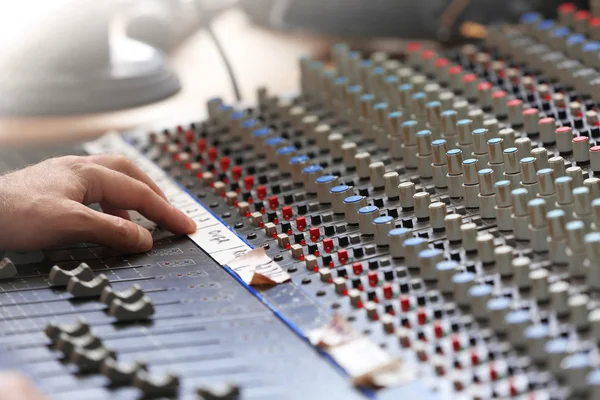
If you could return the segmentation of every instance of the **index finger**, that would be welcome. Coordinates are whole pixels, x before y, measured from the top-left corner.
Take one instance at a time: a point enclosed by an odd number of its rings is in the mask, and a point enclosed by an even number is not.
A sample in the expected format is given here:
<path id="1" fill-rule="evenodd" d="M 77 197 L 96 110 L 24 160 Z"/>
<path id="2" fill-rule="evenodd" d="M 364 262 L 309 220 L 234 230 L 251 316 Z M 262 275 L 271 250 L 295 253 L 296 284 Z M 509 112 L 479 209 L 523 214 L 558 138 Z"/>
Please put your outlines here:
<path id="1" fill-rule="evenodd" d="M 149 186 L 153 191 L 166 200 L 166 196 L 163 192 L 153 180 L 135 164 L 125 156 L 107 155 L 94 155 L 88 157 L 92 162 L 122 173 L 140 181 Z"/>
<path id="2" fill-rule="evenodd" d="M 91 164 L 84 172 L 84 178 L 88 180 L 87 185 L 87 191 L 84 201 L 88 203 L 105 203 L 121 209 L 138 211 L 147 218 L 174 233 L 181 234 L 193 233 L 196 229 L 196 225 L 193 220 L 174 207 L 150 188 L 148 185 L 121 173 L 99 165 Z"/>

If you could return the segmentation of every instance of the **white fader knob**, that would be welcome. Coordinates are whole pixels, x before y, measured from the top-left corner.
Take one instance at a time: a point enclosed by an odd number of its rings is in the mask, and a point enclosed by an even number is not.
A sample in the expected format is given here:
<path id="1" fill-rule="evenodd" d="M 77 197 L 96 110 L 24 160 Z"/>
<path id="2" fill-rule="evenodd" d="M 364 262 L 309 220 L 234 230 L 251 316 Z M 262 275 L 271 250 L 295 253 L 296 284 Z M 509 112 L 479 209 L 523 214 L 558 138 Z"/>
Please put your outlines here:
<path id="1" fill-rule="evenodd" d="M 381 215 L 378 207 L 374 206 L 366 206 L 358 209 L 359 228 L 362 234 L 367 235 L 374 235 L 375 231 L 374 220 Z"/>
<path id="2" fill-rule="evenodd" d="M 349 224 L 359 224 L 359 219 L 358 210 L 362 208 L 367 206 L 367 199 L 363 196 L 350 196 L 344 199 L 345 215 L 346 222 Z"/>
<path id="3" fill-rule="evenodd" d="M 390 216 L 381 216 L 374 219 L 373 223 L 375 227 L 375 241 L 377 246 L 385 246 L 389 245 L 389 233 L 394 227 L 394 219 Z"/>
<path id="4" fill-rule="evenodd" d="M 331 204 L 331 189 L 338 185 L 338 178 L 333 175 L 326 175 L 318 177 L 316 180 L 317 192 L 317 197 L 320 204 Z"/>

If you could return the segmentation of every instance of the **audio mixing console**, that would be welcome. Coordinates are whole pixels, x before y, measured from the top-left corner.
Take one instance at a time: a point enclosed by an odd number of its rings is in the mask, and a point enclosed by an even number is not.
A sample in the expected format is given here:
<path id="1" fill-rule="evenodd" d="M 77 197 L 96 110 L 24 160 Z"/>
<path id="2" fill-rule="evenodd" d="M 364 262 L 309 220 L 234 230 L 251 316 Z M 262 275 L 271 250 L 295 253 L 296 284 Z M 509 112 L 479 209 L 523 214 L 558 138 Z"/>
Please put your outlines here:
<path id="1" fill-rule="evenodd" d="M 115 153 L 128 156 L 156 180 L 172 203 L 197 221 L 197 233 L 179 238 L 154 226 L 155 248 L 146 254 L 124 255 L 90 244 L 23 254 L 8 253 L 0 265 L 0 366 L 23 369 L 52 397 L 75 399 L 161 397 L 216 399 L 481 399 L 502 398 L 541 399 L 600 398 L 600 142 L 598 107 L 600 98 L 600 20 L 563 3 L 554 22 L 532 13 L 523 15 L 520 25 L 489 29 L 485 42 L 439 53 L 416 43 L 409 44 L 401 61 L 377 52 L 367 59 L 343 45 L 333 46 L 333 64 L 301 59 L 301 91 L 296 97 L 279 97 L 259 88 L 255 107 L 230 106 L 215 98 L 207 103 L 207 119 L 161 129 L 110 134 L 82 146 L 1 154 L 5 169 L 22 166 L 56 154 Z"/>

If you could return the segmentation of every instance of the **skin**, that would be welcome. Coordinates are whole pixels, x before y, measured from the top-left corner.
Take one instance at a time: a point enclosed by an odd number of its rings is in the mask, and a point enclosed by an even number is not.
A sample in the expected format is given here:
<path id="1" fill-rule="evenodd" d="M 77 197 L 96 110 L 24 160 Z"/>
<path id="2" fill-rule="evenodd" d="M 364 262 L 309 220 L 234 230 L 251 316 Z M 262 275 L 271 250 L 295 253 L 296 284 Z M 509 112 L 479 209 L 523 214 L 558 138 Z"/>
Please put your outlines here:
<path id="1" fill-rule="evenodd" d="M 134 210 L 166 229 L 176 234 L 188 234 L 195 231 L 196 226 L 193 221 L 168 203 L 164 194 L 150 178 L 129 160 L 121 156 L 103 155 L 86 157 L 70 156 L 50 159 L 0 177 L 0 236 L 0 249 L 22 251 L 48 248 L 79 242 L 92 242 L 129 253 L 148 251 L 152 248 L 153 242 L 149 231 L 130 221 L 127 210 Z M 98 202 L 104 212 L 98 212 L 84 205 Z"/>
<path id="2" fill-rule="evenodd" d="M 17 372 L 7 372 L 0 374 L 0 400 L 46 400 L 46 397 L 42 395 L 29 379 Z"/>

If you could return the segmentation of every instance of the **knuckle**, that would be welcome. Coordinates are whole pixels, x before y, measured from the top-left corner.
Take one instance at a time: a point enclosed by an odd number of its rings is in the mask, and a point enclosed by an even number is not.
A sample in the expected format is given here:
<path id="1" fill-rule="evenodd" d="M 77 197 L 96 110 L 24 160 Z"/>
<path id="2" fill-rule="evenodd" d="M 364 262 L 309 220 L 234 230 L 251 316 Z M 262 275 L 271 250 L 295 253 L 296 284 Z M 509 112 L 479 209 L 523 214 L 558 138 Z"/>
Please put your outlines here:
<path id="1" fill-rule="evenodd" d="M 133 233 L 130 226 L 130 223 L 124 219 L 117 217 L 113 217 L 112 220 L 113 220 L 114 230 L 115 236 L 119 238 L 124 239 L 130 238 Z"/>

